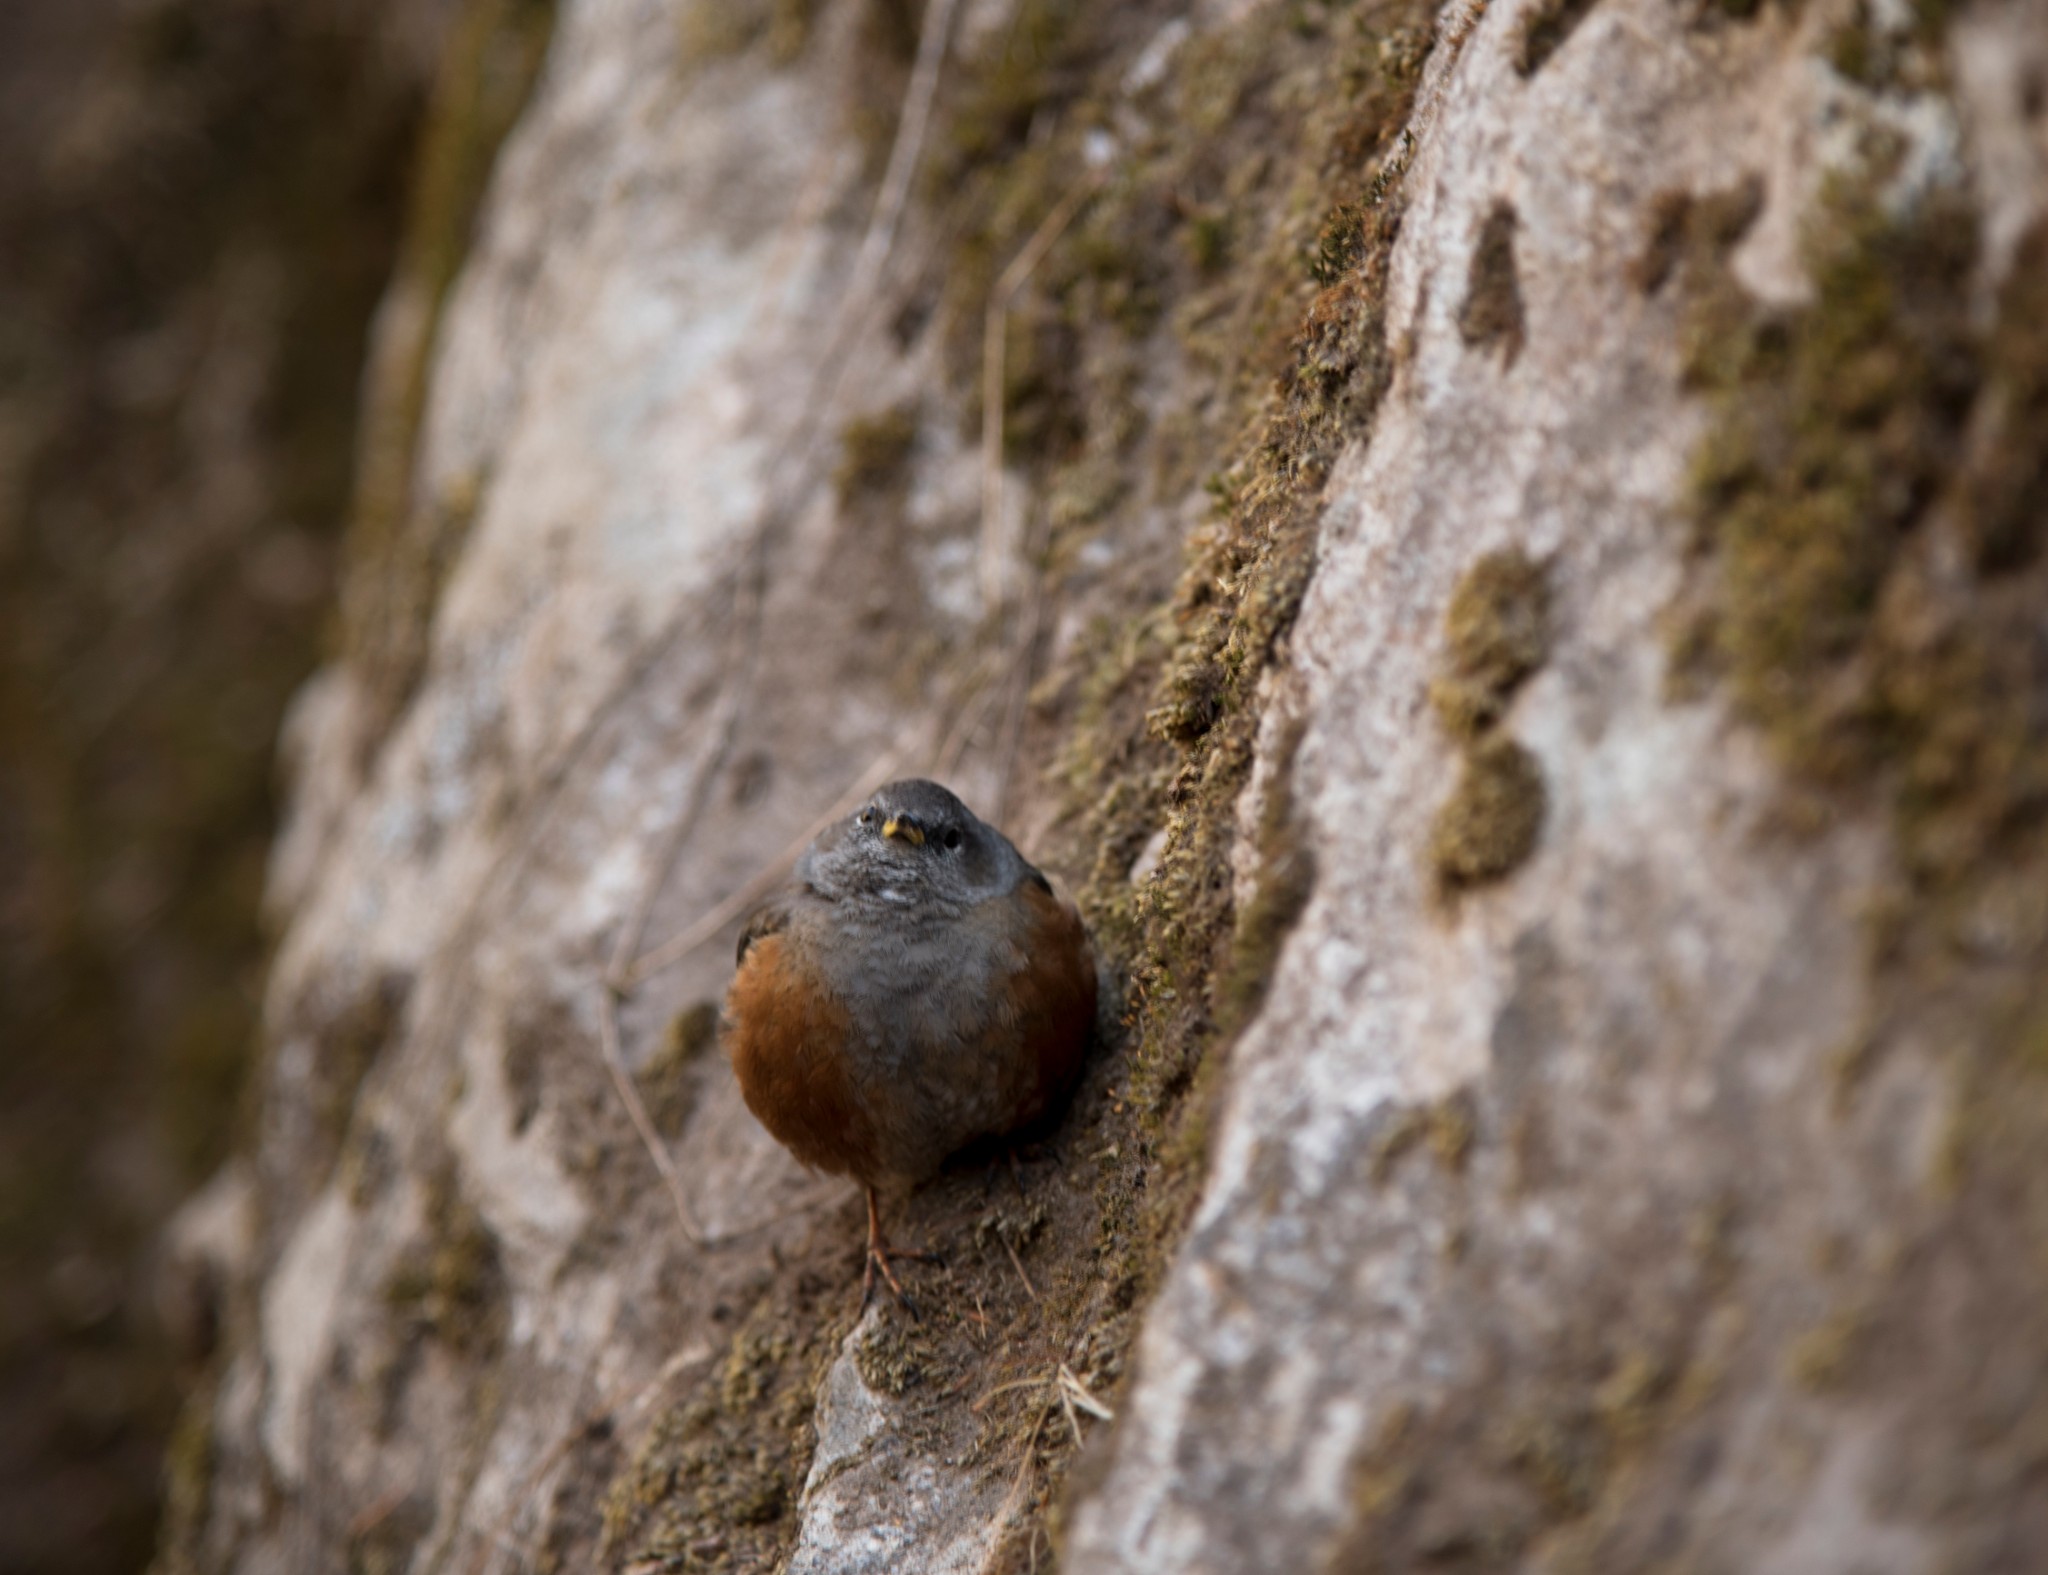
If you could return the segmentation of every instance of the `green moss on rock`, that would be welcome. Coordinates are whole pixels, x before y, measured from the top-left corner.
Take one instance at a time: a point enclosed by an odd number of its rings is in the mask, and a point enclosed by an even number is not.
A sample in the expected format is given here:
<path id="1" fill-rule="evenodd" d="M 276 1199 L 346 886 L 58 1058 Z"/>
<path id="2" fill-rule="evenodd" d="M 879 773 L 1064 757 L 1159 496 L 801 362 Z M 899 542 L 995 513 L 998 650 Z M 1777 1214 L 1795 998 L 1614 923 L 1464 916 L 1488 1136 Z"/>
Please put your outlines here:
<path id="1" fill-rule="evenodd" d="M 907 481 L 909 463 L 917 438 L 918 424 L 916 408 L 906 403 L 849 421 L 841 433 L 839 465 L 835 474 L 835 487 L 842 510 L 866 500 L 885 500 L 900 493 Z"/>
<path id="2" fill-rule="evenodd" d="M 1442 1099 L 1422 1104 L 1393 1106 L 1372 1137 L 1368 1174 L 1376 1185 L 1388 1184 L 1405 1157 L 1424 1148 L 1447 1175 L 1463 1174 L 1477 1138 L 1477 1106 L 1470 1091 L 1461 1089 Z"/>
<path id="3" fill-rule="evenodd" d="M 1857 666 L 1876 630 L 1880 594 L 1908 530 L 1920 518 L 1953 454 L 1978 374 L 1965 307 L 1974 227 L 1966 214 L 1930 213 L 1909 226 L 1893 226 L 1869 200 L 1838 192 L 1815 232 L 1815 308 L 1784 322 L 1759 314 L 1721 358 L 1694 357 L 1695 374 L 1721 392 L 1722 423 L 1700 454 L 1694 477 L 1697 530 L 1720 571 L 1717 647 L 1741 705 L 1764 725 L 1795 770 L 1836 782 L 1864 773 L 1884 746 L 1875 706 L 1840 702 L 1827 678 Z"/>
<path id="4" fill-rule="evenodd" d="M 797 1500 L 815 1445 L 813 1422 L 819 1385 L 848 1324 L 819 1304 L 817 1287 L 781 1287 L 760 1298 L 731 1339 L 721 1362 L 701 1379 L 695 1392 L 662 1415 L 605 1492 L 600 1556 L 615 1565 L 640 1567 L 738 1571 L 773 1567 L 793 1543 Z"/>
<path id="5" fill-rule="evenodd" d="M 1313 892 L 1317 867 L 1311 829 L 1297 804 L 1293 776 L 1304 725 L 1292 721 L 1274 743 L 1270 754 L 1268 786 L 1260 807 L 1254 847 L 1256 878 L 1249 898 L 1234 912 L 1229 948 L 1216 985 L 1219 1029 L 1228 1033 L 1250 1020 L 1263 1000 L 1281 945 L 1296 925 Z"/>
<path id="6" fill-rule="evenodd" d="M 1519 73 L 1525 77 L 1535 74 L 1592 10 L 1596 0 L 1539 0 L 1538 4 L 1530 8 L 1521 29 L 1515 63 Z"/>
<path id="7" fill-rule="evenodd" d="M 1719 270 L 1729 251 L 1748 233 L 1762 209 L 1764 192 L 1761 180 L 1752 177 L 1726 189 L 1699 195 L 1683 189 L 1661 192 L 1652 203 L 1649 235 L 1644 248 L 1630 268 L 1631 281 L 1646 294 L 1654 294 L 1682 268 L 1688 268 L 1696 289 L 1721 276 Z"/>
<path id="8" fill-rule="evenodd" d="M 2029 512 L 1979 504 L 2029 496 L 2048 446 L 2047 353 L 2042 335 L 2044 226 L 2023 238 L 1994 299 L 1980 290 L 1979 217 L 1960 191 L 1902 194 L 1844 176 L 1827 189 L 1806 222 L 1811 301 L 1789 311 L 1758 306 L 1710 258 L 1690 257 L 1689 364 L 1711 418 L 1695 459 L 1690 501 L 1689 639 L 1707 674 L 1776 753 L 1803 825 L 1870 817 L 1889 830 L 1890 868 L 1873 900 L 1866 1007 L 1850 1029 L 1830 1095 L 1838 1120 L 1858 1120 L 1861 1092 L 1906 1046 L 1936 1046 L 1951 1086 L 1949 1122 L 1920 1207 L 1885 1223 L 1891 1239 L 1841 1293 L 1844 1313 L 1788 1341 L 1788 1369 L 1816 1393 L 1887 1408 L 1917 1448 L 1940 1458 L 1950 1503 L 1998 1514 L 2024 1446 L 1987 1416 L 2018 1398 L 2048 1395 L 2048 1358 L 2028 1336 L 2048 1287 L 2048 1265 L 2010 1245 L 2048 1239 L 2048 1193 L 2037 1158 L 2048 1143 L 2048 1082 L 2036 1065 L 2034 1025 L 2048 1018 L 2048 924 L 2018 892 L 2048 890 L 2048 681 L 2038 620 L 2048 587 Z M 1974 1351 L 2009 1354 L 1996 1408 L 1973 1387 Z"/>
<path id="9" fill-rule="evenodd" d="M 1538 844 L 1548 799 L 1539 764 L 1530 752 L 1497 729 L 1514 693 L 1547 657 L 1551 639 L 1552 601 L 1547 567 L 1516 546 L 1482 555 L 1462 576 L 1446 611 L 1444 666 L 1430 686 L 1430 699 L 1443 726 L 1459 744 L 1463 763 L 1458 784 L 1435 818 L 1427 855 L 1439 894 L 1448 897 L 1502 879 L 1526 861 Z"/>
<path id="10" fill-rule="evenodd" d="M 820 7 L 819 0 L 695 0 L 679 9 L 676 62 L 679 72 L 688 73 L 759 47 L 773 65 L 786 65 L 799 58 L 810 41 Z"/>
<path id="11" fill-rule="evenodd" d="M 1534 755 L 1514 740 L 1494 733 L 1466 748 L 1460 780 L 1450 799 L 1441 808 L 1431 829 L 1429 856 L 1440 890 L 1449 895 L 1501 880 L 1526 861 L 1538 845 L 1547 801 L 1542 771 Z"/>
<path id="12" fill-rule="evenodd" d="M 649 1115 L 659 1133 L 672 1140 L 678 1138 L 696 1103 L 698 1063 L 718 1044 L 719 1008 L 715 1001 L 704 1000 L 682 1010 L 671 1019 L 659 1050 L 635 1075 Z"/>
<path id="13" fill-rule="evenodd" d="M 1840 1389 L 1847 1383 L 1867 1331 L 1865 1314 L 1858 1308 L 1843 1308 L 1795 1339 L 1788 1356 L 1789 1373 L 1804 1387 L 1815 1392 Z"/>
<path id="14" fill-rule="evenodd" d="M 1547 568 L 1518 547 L 1485 554 L 1465 573 L 1454 593 L 1445 618 L 1446 653 L 1443 669 L 1430 686 L 1430 697 L 1440 721 L 1455 738 L 1472 739 L 1499 720 L 1516 689 L 1547 659 L 1551 638 L 1551 594 Z"/>
<path id="15" fill-rule="evenodd" d="M 196 1388 L 185 1400 L 166 1448 L 164 1463 L 164 1496 L 157 1558 L 151 1567 L 152 1575 L 195 1575 L 205 1567 L 201 1555 L 201 1542 L 210 1512 L 216 1458 L 214 1434 L 214 1386 L 210 1382 Z"/>
<path id="16" fill-rule="evenodd" d="M 1512 205 L 1496 201 L 1483 224 L 1470 263 L 1466 295 L 1457 318 L 1461 337 L 1468 346 L 1498 351 L 1504 364 L 1512 367 L 1525 339 L 1525 323 L 1515 255 L 1515 236 L 1518 220 Z"/>
<path id="17" fill-rule="evenodd" d="M 409 1334 L 431 1336 L 466 1358 L 488 1367 L 502 1344 L 507 1324 L 506 1282 L 497 1236 L 461 1192 L 451 1165 L 436 1174 L 428 1185 L 423 1239 L 398 1257 L 384 1285 L 384 1304 Z"/>

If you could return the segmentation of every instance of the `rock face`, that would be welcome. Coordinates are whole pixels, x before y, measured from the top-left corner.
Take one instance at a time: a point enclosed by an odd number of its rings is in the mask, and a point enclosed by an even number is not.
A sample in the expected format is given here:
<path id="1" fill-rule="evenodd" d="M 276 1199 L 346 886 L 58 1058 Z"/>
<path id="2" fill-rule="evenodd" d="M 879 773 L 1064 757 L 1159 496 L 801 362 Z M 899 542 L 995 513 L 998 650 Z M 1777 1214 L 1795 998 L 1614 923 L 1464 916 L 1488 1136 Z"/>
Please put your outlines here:
<path id="1" fill-rule="evenodd" d="M 165 1568 L 984 1570 L 1151 1570 L 1492 1568 L 2014 1569 L 2048 1560 L 2037 1474 L 2045 1425 L 2048 886 L 2048 475 L 2048 13 L 2025 3 L 1938 8 L 1590 3 L 927 7 L 947 46 L 927 135 L 910 7 L 591 3 L 565 6 L 437 330 L 416 432 L 387 383 L 370 391 L 411 463 L 395 522 L 360 547 L 348 648 L 302 697 L 290 740 L 295 812 L 277 851 L 256 1240 L 162 1554 Z M 971 1162 L 901 1207 L 948 1260 L 919 1281 L 929 1317 L 856 1310 L 858 1203 L 803 1172 L 750 1121 L 711 1041 L 738 911 L 820 817 L 887 774 L 942 773 L 1079 894 L 1123 999 L 1075 1106 L 1014 1187 Z M 384 342 L 420 337 L 396 296 Z"/>

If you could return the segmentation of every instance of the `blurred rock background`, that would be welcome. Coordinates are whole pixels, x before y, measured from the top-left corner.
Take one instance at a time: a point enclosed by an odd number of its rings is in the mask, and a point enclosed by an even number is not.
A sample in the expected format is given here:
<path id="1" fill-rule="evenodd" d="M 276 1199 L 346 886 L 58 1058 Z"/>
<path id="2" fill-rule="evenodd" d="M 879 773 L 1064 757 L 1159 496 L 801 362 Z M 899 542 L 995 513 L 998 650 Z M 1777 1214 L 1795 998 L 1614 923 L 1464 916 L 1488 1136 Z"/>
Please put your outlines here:
<path id="1" fill-rule="evenodd" d="M 0 1568 L 25 1572 L 135 1569 L 148 1560 L 178 1382 L 206 1360 L 205 1306 L 160 1308 L 153 1233 L 248 1129 L 247 1083 L 266 940 L 257 910 L 275 814 L 275 740 L 286 706 L 330 639 L 366 336 L 397 252 L 419 131 L 452 7 L 410 0 L 366 5 L 288 0 L 15 0 L 0 9 L 0 1343 Z"/>

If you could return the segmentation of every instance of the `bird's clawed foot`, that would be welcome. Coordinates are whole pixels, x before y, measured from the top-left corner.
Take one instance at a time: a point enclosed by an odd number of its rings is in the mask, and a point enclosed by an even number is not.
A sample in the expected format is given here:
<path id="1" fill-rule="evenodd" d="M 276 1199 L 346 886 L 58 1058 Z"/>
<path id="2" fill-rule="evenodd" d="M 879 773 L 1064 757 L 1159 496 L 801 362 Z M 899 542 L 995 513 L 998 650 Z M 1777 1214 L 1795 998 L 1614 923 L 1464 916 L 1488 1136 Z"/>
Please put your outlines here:
<path id="1" fill-rule="evenodd" d="M 861 1303 L 862 1311 L 868 1306 L 878 1274 L 898 1302 L 914 1320 L 922 1319 L 918 1308 L 902 1287 L 891 1267 L 892 1260 L 938 1263 L 940 1259 L 935 1254 L 891 1247 L 882 1232 L 877 1197 L 873 1187 L 867 1187 L 869 1227 Z"/>

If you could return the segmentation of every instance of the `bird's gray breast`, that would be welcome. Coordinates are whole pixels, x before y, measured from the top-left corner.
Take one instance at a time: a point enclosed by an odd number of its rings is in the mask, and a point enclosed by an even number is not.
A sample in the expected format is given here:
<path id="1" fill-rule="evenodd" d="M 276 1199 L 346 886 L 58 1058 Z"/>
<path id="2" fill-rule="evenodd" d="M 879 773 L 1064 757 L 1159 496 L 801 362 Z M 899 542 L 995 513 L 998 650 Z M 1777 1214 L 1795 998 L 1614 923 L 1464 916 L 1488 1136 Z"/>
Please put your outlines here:
<path id="1" fill-rule="evenodd" d="M 846 1052 L 855 1089 L 877 1118 L 893 1170 L 914 1176 L 933 1171 L 948 1153 L 1003 1124 L 1005 1078 L 991 1059 L 1003 1045 L 1004 1002 L 1025 959 L 1012 934 L 1007 897 L 996 897 L 954 910 L 906 912 L 864 900 L 858 913 L 840 916 L 827 970 L 834 992 L 847 1009 L 850 1031 Z"/>
<path id="2" fill-rule="evenodd" d="M 1003 904 L 998 898 L 940 914 L 892 907 L 884 896 L 867 904 L 854 922 L 840 925 L 833 985 L 875 1051 L 885 1056 L 904 1055 L 916 1044 L 938 1049 L 971 1035 L 975 1023 L 992 1009 L 994 996 L 1019 960 L 997 912 Z"/>

